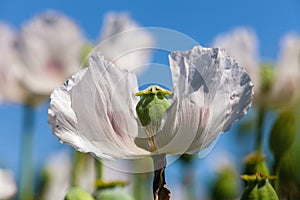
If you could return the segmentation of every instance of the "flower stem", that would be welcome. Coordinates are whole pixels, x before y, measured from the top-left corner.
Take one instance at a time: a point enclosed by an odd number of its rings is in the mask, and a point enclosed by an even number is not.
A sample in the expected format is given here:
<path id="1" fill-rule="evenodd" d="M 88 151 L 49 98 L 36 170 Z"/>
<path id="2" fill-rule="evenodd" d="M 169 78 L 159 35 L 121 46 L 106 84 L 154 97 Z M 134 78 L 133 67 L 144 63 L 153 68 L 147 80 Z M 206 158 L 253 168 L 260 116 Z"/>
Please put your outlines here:
<path id="1" fill-rule="evenodd" d="M 34 177 L 33 170 L 33 142 L 34 118 L 35 114 L 34 107 L 31 106 L 27 104 L 26 103 L 23 107 L 23 131 L 21 143 L 21 152 L 20 171 L 21 175 L 19 188 L 20 188 L 19 196 L 18 199 L 23 200 L 32 200 L 34 195 L 34 180 L 33 175 Z"/>
<path id="2" fill-rule="evenodd" d="M 79 186 L 80 172 L 81 172 L 82 164 L 82 155 L 83 157 L 82 153 L 75 150 L 74 153 L 73 163 L 73 167 L 71 179 L 71 185 L 74 187 Z"/>
<path id="3" fill-rule="evenodd" d="M 96 168 L 96 176 L 97 180 L 102 180 L 103 176 L 103 166 L 101 161 L 95 158 Z"/>
<path id="4" fill-rule="evenodd" d="M 256 150 L 261 153 L 263 149 L 263 132 L 265 116 L 265 109 L 263 107 L 259 107 L 258 110 L 258 120 L 257 127 L 256 144 Z"/>
<path id="5" fill-rule="evenodd" d="M 147 194 L 151 194 L 151 190 L 148 189 L 151 187 L 151 180 L 152 178 L 150 173 L 146 172 L 144 173 L 135 173 L 134 176 L 134 184 L 133 189 L 134 199 L 139 199 L 148 200 L 153 199 Z"/>
<path id="6" fill-rule="evenodd" d="M 170 198 L 170 191 L 167 187 L 165 179 L 166 158 L 167 157 L 163 154 L 159 154 L 161 155 L 156 155 L 152 156 L 153 161 L 154 165 L 154 173 L 153 188 L 153 192 L 154 200 L 169 200 Z"/>

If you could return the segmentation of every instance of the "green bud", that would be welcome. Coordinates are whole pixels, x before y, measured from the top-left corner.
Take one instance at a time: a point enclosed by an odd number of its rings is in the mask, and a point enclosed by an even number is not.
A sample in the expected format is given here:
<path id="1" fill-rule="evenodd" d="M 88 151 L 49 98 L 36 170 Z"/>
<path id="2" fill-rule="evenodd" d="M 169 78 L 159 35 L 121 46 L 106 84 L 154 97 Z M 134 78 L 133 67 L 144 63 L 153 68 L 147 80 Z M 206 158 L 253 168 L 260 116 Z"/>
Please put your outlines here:
<path id="1" fill-rule="evenodd" d="M 112 189 L 107 189 L 101 190 L 97 193 L 96 198 L 96 200 L 134 200 L 134 198 L 132 197 L 123 190 L 124 189 L 119 188 L 116 188 Z"/>
<path id="2" fill-rule="evenodd" d="M 269 92 L 271 89 L 273 85 L 274 81 L 274 70 L 273 70 L 271 65 L 269 64 L 263 64 L 260 69 L 261 85 L 260 91 L 264 94 Z"/>
<path id="3" fill-rule="evenodd" d="M 82 189 L 78 187 L 75 187 L 71 188 L 68 192 L 65 197 L 65 200 L 94 200 L 94 198 L 88 193 Z"/>
<path id="4" fill-rule="evenodd" d="M 262 173 L 268 175 L 269 175 L 269 171 L 266 163 L 265 158 L 262 153 L 256 151 L 246 156 L 244 163 L 245 169 L 244 174 L 251 175 L 258 173 Z"/>
<path id="5" fill-rule="evenodd" d="M 295 113 L 291 110 L 288 109 L 280 113 L 279 117 L 276 121 L 272 129 L 270 136 L 269 145 L 272 152 L 275 158 L 275 160 L 280 160 L 286 153 L 291 147 L 294 141 L 296 133 L 296 120 Z"/>
<path id="6" fill-rule="evenodd" d="M 236 199 L 238 195 L 238 184 L 237 175 L 234 169 L 233 169 L 229 167 L 223 167 L 218 174 L 218 177 L 214 183 L 212 189 L 212 199 Z"/>
<path id="7" fill-rule="evenodd" d="M 246 188 L 242 195 L 241 200 L 278 200 L 278 197 L 274 189 L 271 184 L 270 185 L 269 179 L 274 177 L 272 177 L 259 173 L 258 173 L 254 175 L 243 175 L 242 178 L 243 179 L 248 183 Z"/>

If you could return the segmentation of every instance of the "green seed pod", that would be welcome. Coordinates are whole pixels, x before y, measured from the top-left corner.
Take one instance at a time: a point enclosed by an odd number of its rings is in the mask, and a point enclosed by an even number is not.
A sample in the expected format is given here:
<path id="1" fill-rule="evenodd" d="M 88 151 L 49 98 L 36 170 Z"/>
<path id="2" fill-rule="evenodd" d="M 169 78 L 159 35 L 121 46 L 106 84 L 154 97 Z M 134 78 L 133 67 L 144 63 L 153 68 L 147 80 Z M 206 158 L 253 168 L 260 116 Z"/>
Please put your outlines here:
<path id="1" fill-rule="evenodd" d="M 141 98 L 136 107 L 136 110 L 141 123 L 143 126 L 147 126 L 151 125 L 156 127 L 159 128 L 159 125 L 164 114 L 170 105 L 168 99 L 165 97 L 170 94 L 171 94 L 171 92 L 160 87 L 155 85 L 156 86 L 151 86 L 144 90 L 137 93 L 136 92 L 136 96 L 141 96 Z"/>
<path id="2" fill-rule="evenodd" d="M 168 109 L 170 105 L 169 100 L 165 97 L 171 94 L 171 92 L 162 88 L 158 86 L 154 85 L 155 86 L 151 86 L 144 90 L 137 93 L 136 92 L 136 96 L 141 96 L 141 98 L 136 107 L 136 111 L 142 126 L 143 126 L 146 134 L 147 134 L 149 146 L 149 150 L 153 152 L 157 150 L 155 145 L 155 141 L 153 140 L 153 136 L 157 134 L 159 127 L 160 129 L 161 121 L 167 109 Z"/>
<path id="3" fill-rule="evenodd" d="M 94 198 L 88 193 L 82 189 L 78 187 L 75 187 L 71 188 L 68 192 L 65 197 L 65 200 L 94 200 Z"/>
<path id="4" fill-rule="evenodd" d="M 243 175 L 242 178 L 243 179 L 248 183 L 246 188 L 242 195 L 241 200 L 278 200 L 278 197 L 274 189 L 271 184 L 270 185 L 269 179 L 274 177 L 272 177 L 259 173 L 258 173 L 254 175 Z"/>
<path id="5" fill-rule="evenodd" d="M 272 129 L 270 136 L 269 145 L 272 152 L 275 158 L 275 160 L 279 161 L 286 153 L 291 147 L 294 141 L 296 133 L 296 122 L 295 124 L 296 119 L 295 114 L 292 110 L 288 109 L 280 113 L 279 117 L 276 121 Z"/>
<path id="6" fill-rule="evenodd" d="M 244 174 L 251 175 L 258 173 L 262 173 L 268 175 L 269 175 L 269 170 L 268 170 L 266 162 L 264 157 L 262 153 L 256 151 L 248 155 L 245 159 L 244 163 L 245 169 Z"/>
<path id="7" fill-rule="evenodd" d="M 96 200 L 134 200 L 134 198 L 132 197 L 123 190 L 124 189 L 119 188 L 116 188 L 112 189 L 107 189 L 101 190 L 97 193 L 96 198 Z"/>

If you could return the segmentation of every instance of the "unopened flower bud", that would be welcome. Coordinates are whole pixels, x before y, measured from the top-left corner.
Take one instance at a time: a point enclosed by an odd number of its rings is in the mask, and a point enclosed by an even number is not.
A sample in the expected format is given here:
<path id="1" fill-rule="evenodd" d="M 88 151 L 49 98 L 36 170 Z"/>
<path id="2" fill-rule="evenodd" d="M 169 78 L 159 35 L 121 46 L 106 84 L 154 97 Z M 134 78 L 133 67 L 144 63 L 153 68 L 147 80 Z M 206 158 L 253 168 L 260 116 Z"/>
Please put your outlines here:
<path id="1" fill-rule="evenodd" d="M 65 197 L 65 200 L 94 200 L 94 198 L 88 193 L 82 189 L 78 187 L 75 187 L 71 188 L 68 192 Z"/>
<path id="2" fill-rule="evenodd" d="M 262 153 L 256 151 L 250 154 L 246 157 L 244 162 L 245 168 L 244 174 L 251 175 L 258 173 L 262 173 L 268 175 L 269 175 L 269 173 L 265 159 L 265 158 L 262 154 Z"/>
<path id="3" fill-rule="evenodd" d="M 262 65 L 260 73 L 261 81 L 262 84 L 261 85 L 260 91 L 264 94 L 264 93 L 268 93 L 271 89 L 273 85 L 274 79 L 274 72 L 271 65 L 267 64 L 263 64 L 265 65 Z"/>
<path id="4" fill-rule="evenodd" d="M 236 199 L 238 195 L 238 184 L 237 175 L 234 169 L 230 167 L 225 167 L 221 169 L 222 170 L 218 173 L 218 177 L 216 180 L 212 188 L 212 199 Z"/>
<path id="5" fill-rule="evenodd" d="M 288 109 L 280 113 L 279 117 L 276 121 L 272 129 L 269 142 L 270 148 L 275 158 L 275 160 L 280 160 L 286 153 L 289 150 L 293 143 L 295 138 L 296 130 L 295 117 L 295 113 L 291 110 Z"/>
<path id="6" fill-rule="evenodd" d="M 259 173 L 258 173 L 254 175 L 243 175 L 242 178 L 243 179 L 248 182 L 247 183 L 247 187 L 243 193 L 241 199 L 242 200 L 278 200 L 278 197 L 274 189 L 271 184 L 270 185 L 269 179 L 274 177 L 272 177 Z"/>

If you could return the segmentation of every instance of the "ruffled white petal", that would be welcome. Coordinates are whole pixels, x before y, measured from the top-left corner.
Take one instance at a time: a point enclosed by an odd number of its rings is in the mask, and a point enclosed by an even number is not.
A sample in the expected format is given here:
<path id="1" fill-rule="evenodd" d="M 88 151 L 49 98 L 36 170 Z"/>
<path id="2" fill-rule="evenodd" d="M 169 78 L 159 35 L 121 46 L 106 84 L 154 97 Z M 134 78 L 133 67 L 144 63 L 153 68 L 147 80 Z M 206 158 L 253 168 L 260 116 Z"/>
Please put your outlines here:
<path id="1" fill-rule="evenodd" d="M 300 93 L 299 84 L 300 86 L 300 36 L 294 33 L 289 33 L 283 38 L 281 46 L 281 50 L 278 63 L 275 69 L 275 79 L 273 88 L 271 94 L 270 98 L 270 102 L 276 106 L 283 105 L 289 105 L 299 99 Z"/>
<path id="2" fill-rule="evenodd" d="M 52 127 L 52 131 L 64 142 L 69 143 L 80 151 L 85 152 L 90 152 L 101 158 L 114 159 L 123 158 L 127 159 L 144 156 L 150 153 L 136 146 L 133 139 L 137 135 L 138 127 L 134 111 L 137 100 L 133 93 L 137 90 L 137 83 L 135 75 L 123 69 L 118 68 L 111 63 L 105 60 L 101 54 L 94 54 L 91 58 L 89 68 L 81 71 L 72 78 L 69 82 L 73 86 L 65 85 L 55 91 L 51 96 L 51 101 L 49 111 L 49 122 Z"/>
<path id="3" fill-rule="evenodd" d="M 248 75 L 231 57 L 227 56 L 225 50 L 206 48 L 198 46 L 189 51 L 174 52 L 170 55 L 170 59 L 173 81 L 173 96 L 171 97 L 172 105 L 167 111 L 163 122 L 163 126 L 161 130 L 157 135 L 155 139 L 158 150 L 162 153 L 180 154 L 183 153 L 193 153 L 209 147 L 216 139 L 219 134 L 229 129 L 233 123 L 245 115 L 250 105 L 252 97 L 252 84 Z"/>
<path id="4" fill-rule="evenodd" d="M 259 71 L 258 50 L 258 44 L 257 39 L 255 34 L 252 30 L 245 28 L 240 27 L 235 29 L 229 33 L 218 35 L 215 39 L 213 43 L 213 47 L 224 48 L 227 50 L 229 55 L 233 57 L 239 65 L 245 69 L 248 73 L 251 79 L 254 84 L 254 88 L 257 94 L 260 89 L 260 75 Z"/>
<path id="5" fill-rule="evenodd" d="M 48 122 L 50 126 L 53 133 L 59 138 L 61 142 L 69 144 L 73 146 L 78 150 L 84 152 L 88 152 L 88 149 L 86 149 L 81 140 L 81 138 L 78 132 L 78 125 L 77 118 L 71 104 L 71 96 L 70 91 L 74 85 L 78 84 L 78 83 L 87 71 L 87 69 L 83 69 L 77 73 L 64 83 L 64 85 L 58 88 L 51 94 L 50 99 L 51 99 L 50 104 L 48 111 Z"/>
<path id="6" fill-rule="evenodd" d="M 84 40 L 79 29 L 74 22 L 64 16 L 54 12 L 48 11 L 36 17 L 23 27 L 17 42 L 17 49 L 20 57 L 25 66 L 23 69 L 22 77 L 22 81 L 25 86 L 34 93 L 46 95 L 50 94 L 53 90 L 61 85 L 69 77 L 80 69 L 82 49 L 84 44 Z"/>
<path id="7" fill-rule="evenodd" d="M 105 58 L 111 61 L 116 65 L 120 67 L 123 67 L 130 71 L 139 71 L 142 66 L 149 63 L 150 55 L 150 49 L 154 44 L 154 40 L 150 34 L 146 29 L 141 29 L 138 24 L 131 19 L 128 14 L 124 13 L 119 14 L 115 13 L 108 13 L 105 17 L 101 39 L 101 43 L 96 47 L 95 51 L 99 51 L 104 54 Z"/>

